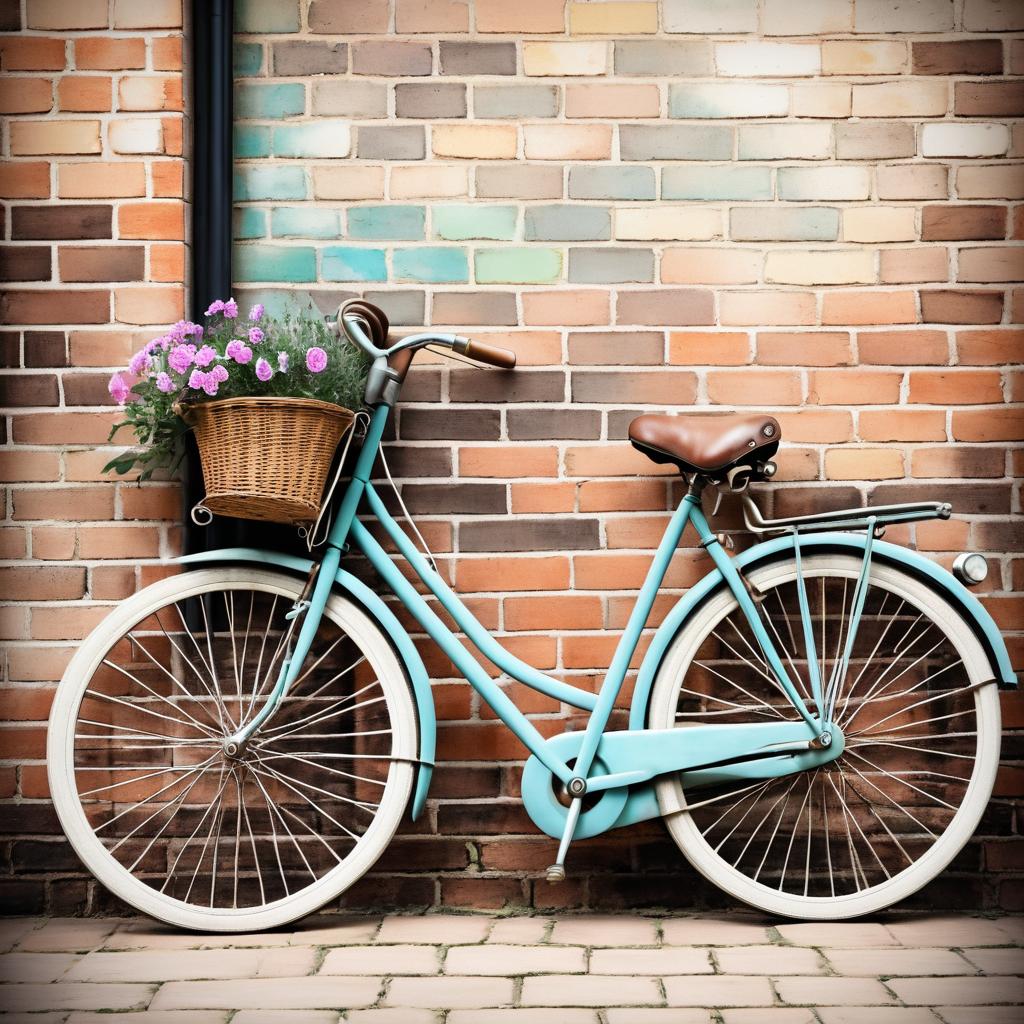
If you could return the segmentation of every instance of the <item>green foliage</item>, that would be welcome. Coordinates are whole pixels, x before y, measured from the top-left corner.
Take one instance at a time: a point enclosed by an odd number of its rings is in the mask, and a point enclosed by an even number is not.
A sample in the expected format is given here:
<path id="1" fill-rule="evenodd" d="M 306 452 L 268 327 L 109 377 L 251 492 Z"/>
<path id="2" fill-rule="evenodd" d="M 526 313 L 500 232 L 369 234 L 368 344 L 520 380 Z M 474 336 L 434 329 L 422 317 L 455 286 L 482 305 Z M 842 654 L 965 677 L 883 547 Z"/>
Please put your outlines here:
<path id="1" fill-rule="evenodd" d="M 261 306 L 254 306 L 247 320 L 240 317 L 233 300 L 215 302 L 207 312 L 205 327 L 184 320 L 173 326 L 167 334 L 151 342 L 131 359 L 127 372 L 113 375 L 109 390 L 124 408 L 124 417 L 111 431 L 110 439 L 127 426 L 142 447 L 113 458 L 104 469 L 123 475 L 138 469 L 143 480 L 159 470 L 176 471 L 184 456 L 188 426 L 179 414 L 183 405 L 248 396 L 310 398 L 354 409 L 361 407 L 369 362 L 362 352 L 335 337 L 321 317 L 293 311 L 278 319 L 265 316 Z"/>

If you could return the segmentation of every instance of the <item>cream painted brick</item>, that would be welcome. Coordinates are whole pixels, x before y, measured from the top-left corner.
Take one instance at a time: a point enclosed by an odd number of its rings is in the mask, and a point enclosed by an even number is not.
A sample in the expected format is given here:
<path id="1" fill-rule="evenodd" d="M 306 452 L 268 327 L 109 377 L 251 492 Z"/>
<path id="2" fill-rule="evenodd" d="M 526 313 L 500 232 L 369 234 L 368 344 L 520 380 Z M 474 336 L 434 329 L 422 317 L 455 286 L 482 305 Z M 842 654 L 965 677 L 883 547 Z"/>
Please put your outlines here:
<path id="1" fill-rule="evenodd" d="M 832 155 L 832 125 L 828 123 L 806 123 L 802 124 L 744 125 L 739 128 L 739 159 L 826 159 Z"/>
<path id="2" fill-rule="evenodd" d="M 727 249 L 699 248 L 669 248 L 664 251 L 661 261 L 661 283 L 751 284 L 760 281 L 763 254 L 758 250 L 733 248 Z"/>
<path id="3" fill-rule="evenodd" d="M 1004 124 L 984 123 L 934 123 L 924 125 L 921 134 L 921 155 L 926 156 L 978 157 L 1002 155 L 1007 151 L 1010 140 L 1009 128 Z"/>
<path id="4" fill-rule="evenodd" d="M 959 198 L 1024 198 L 1024 171 L 1021 164 L 962 166 L 956 170 L 956 189 Z"/>
<path id="5" fill-rule="evenodd" d="M 965 0 L 963 18 L 964 28 L 970 31 L 1011 31 L 1024 29 L 1024 12 L 1016 0 Z"/>
<path id="6" fill-rule="evenodd" d="M 810 285 L 833 284 L 874 283 L 877 277 L 874 252 L 865 250 L 843 251 L 825 250 L 821 251 L 773 251 L 767 254 L 765 265 L 765 282 L 770 283 Z"/>
<path id="7" fill-rule="evenodd" d="M 451 1010 L 446 1017 L 446 1024 L 553 1024 L 550 1009 L 526 1008 L 514 1008 Z M 575 1008 L 575 1009 L 564 1008 L 558 1011 L 557 1024 L 600 1024 L 596 1010 Z M 349 1014 L 349 1020 L 356 1019 Z"/>
<path id="8" fill-rule="evenodd" d="M 778 195 L 780 199 L 792 201 L 828 200 L 864 200 L 870 196 L 870 171 L 868 167 L 852 166 L 830 166 L 826 167 L 779 167 L 777 181 Z"/>
<path id="9" fill-rule="evenodd" d="M 21 1013 L 28 1015 L 47 1010 L 122 1010 L 141 1009 L 147 1005 L 154 990 L 154 986 L 141 984 L 104 984 L 70 983 L 59 985 L 26 983 L 0 986 L 0 1004 L 7 1015 Z"/>
<path id="10" fill-rule="evenodd" d="M 555 944 L 585 945 L 602 947 L 655 945 L 657 941 L 657 927 L 655 921 L 634 917 L 590 914 L 585 916 L 560 918 L 556 921 L 549 941 Z"/>
<path id="11" fill-rule="evenodd" d="M 432 943 L 450 945 L 481 942 L 487 937 L 491 922 L 486 917 L 443 914 L 431 914 L 422 916 L 386 917 L 376 938 L 379 943 Z"/>
<path id="12" fill-rule="evenodd" d="M 430 165 L 393 167 L 390 175 L 389 194 L 392 199 L 419 198 L 442 198 L 461 197 L 469 195 L 468 168 L 464 166 L 434 164 Z"/>
<path id="13" fill-rule="evenodd" d="M 609 44 L 602 41 L 538 42 L 523 42 L 523 63 L 525 75 L 539 77 L 560 76 L 593 76 L 606 74 L 609 63 Z"/>
<path id="14" fill-rule="evenodd" d="M 544 945 L 532 946 L 505 946 L 488 944 L 453 947 L 448 953 L 444 963 L 445 974 L 471 976 L 479 975 L 500 976 L 523 975 L 545 973 L 585 973 L 587 969 L 584 951 L 581 947 L 559 947 Z"/>
<path id="15" fill-rule="evenodd" d="M 163 135 L 161 119 L 155 118 L 133 118 L 129 119 L 111 121 L 108 128 L 108 136 L 111 148 L 118 153 L 159 153 L 163 151 Z"/>
<path id="16" fill-rule="evenodd" d="M 826 948 L 821 951 L 833 968 L 839 975 L 873 977 L 895 975 L 899 976 L 920 975 L 970 975 L 975 973 L 972 964 L 952 950 L 936 948 L 900 949 L 836 949 Z M 1016 957 L 1018 970 L 1020 966 L 1020 950 L 1009 951 Z"/>
<path id="17" fill-rule="evenodd" d="M 429 945 L 376 945 L 372 946 L 347 946 L 334 949 L 329 951 L 318 973 L 322 975 L 432 975 L 440 972 L 440 948 Z"/>
<path id="18" fill-rule="evenodd" d="M 766 76 L 775 77 L 799 77 L 817 74 L 821 69 L 821 50 L 818 43 L 744 42 L 716 43 L 715 50 L 716 66 L 719 74 L 725 76 L 752 77 Z"/>
<path id="19" fill-rule="evenodd" d="M 791 86 L 790 110 L 793 115 L 799 117 L 835 117 L 844 118 L 850 115 L 852 105 L 851 86 L 845 83 L 816 81 L 811 83 L 797 83 Z"/>
<path id="20" fill-rule="evenodd" d="M 92 120 L 66 120 L 56 121 L 11 121 L 10 126 L 10 138 L 11 154 L 17 156 L 61 154 L 94 154 L 101 153 L 100 122 Z"/>
<path id="21" fill-rule="evenodd" d="M 880 1018 L 878 1009 L 859 1007 L 821 1007 L 816 1010 L 822 1024 L 879 1024 Z M 936 1024 L 936 1018 L 929 1008 L 887 1007 L 885 1011 L 884 1024 Z M 941 1020 L 963 1024 L 1006 1024 L 1005 1018 L 992 1018 L 984 1016 L 979 1018 L 944 1012 Z M 764 1024 L 782 1024 L 774 1021 Z M 727 1020 L 724 1024 L 733 1024 Z"/>
<path id="22" fill-rule="evenodd" d="M 909 207 L 881 207 L 874 206 L 847 209 L 843 211 L 843 240 L 850 242 L 864 242 L 908 241 L 916 239 L 915 210 Z"/>
<path id="23" fill-rule="evenodd" d="M 376 1002 L 383 984 L 381 978 L 310 976 L 298 982 L 294 979 L 253 979 L 229 981 L 179 981 L 164 984 L 150 1002 L 148 1010 L 243 1009 L 282 1009 L 289 1010 L 324 1009 L 342 1006 L 352 1008 L 369 1006 Z M 411 979 L 396 979 L 393 984 Z"/>
<path id="24" fill-rule="evenodd" d="M 23 983 L 51 983 L 62 977 L 79 959 L 78 955 L 71 953 L 7 953 L 0 956 L 0 983 L 18 982 Z"/>
<path id="25" fill-rule="evenodd" d="M 657 980 L 650 977 L 546 975 L 539 977 L 528 977 L 524 979 L 520 1001 L 524 1006 L 573 1007 L 594 1007 L 655 1005 L 663 1003 Z"/>
<path id="26" fill-rule="evenodd" d="M 706 0 L 663 0 L 662 18 L 665 30 L 670 33 L 705 34 L 745 33 L 757 31 L 757 0 L 715 0 L 714 4 Z"/>
<path id="27" fill-rule="evenodd" d="M 819 1006 L 825 1005 L 840 1006 L 868 1006 L 891 1005 L 894 998 L 879 981 L 863 978 L 815 977 L 787 977 L 778 979 L 775 983 L 776 990 L 784 1003 Z"/>
<path id="28" fill-rule="evenodd" d="M 27 18 L 27 27 L 37 30 L 82 30 L 107 28 L 109 24 L 107 0 L 74 0 L 73 4 L 65 0 L 27 0 L 26 8 Z"/>
<path id="29" fill-rule="evenodd" d="M 469 1009 L 506 1006 L 513 1002 L 513 982 L 510 978 L 442 976 L 442 977 L 396 978 L 390 982 L 384 1001 L 384 1005 L 404 1007 L 420 1007 L 436 1009 Z"/>
<path id="30" fill-rule="evenodd" d="M 607 159 L 611 156 L 612 130 L 611 125 L 529 125 L 524 128 L 525 152 L 526 159 L 553 160 L 582 160 Z"/>
<path id="31" fill-rule="evenodd" d="M 772 1006 L 774 1000 L 769 979 L 762 977 L 716 975 L 712 976 L 693 976 L 665 977 L 663 981 L 669 1006 L 700 1007 Z"/>
<path id="32" fill-rule="evenodd" d="M 432 151 L 436 156 L 466 159 L 511 159 L 515 157 L 517 148 L 517 130 L 515 125 L 446 125 L 438 124 L 433 126 L 431 139 Z"/>
<path id="33" fill-rule="evenodd" d="M 908 917 L 889 924 L 888 929 L 897 941 L 905 945 L 931 945 L 937 935 L 941 935 L 942 941 L 947 947 L 992 946 L 1002 946 L 1019 940 L 997 920 L 959 915 L 929 915 L 925 917 Z M 985 1002 L 992 1000 L 979 1000 Z"/>
<path id="34" fill-rule="evenodd" d="M 815 323 L 817 315 L 814 293 L 798 292 L 785 292 L 774 290 L 751 290 L 736 292 L 723 292 L 719 294 L 720 322 L 721 326 L 776 326 L 809 325 Z"/>
<path id="35" fill-rule="evenodd" d="M 819 1019 L 811 1008 L 789 1008 L 773 1007 L 771 1008 L 745 1008 L 726 1010 L 722 1013 L 722 1024 L 819 1024 Z M 855 1024 L 852 1020 L 843 1024 Z M 887 1024 L 897 1024 L 894 1020 Z M 933 1020 L 928 1024 L 936 1024 Z"/>
<path id="36" fill-rule="evenodd" d="M 898 945 L 899 941 L 890 930 L 881 924 L 852 922 L 831 923 L 827 922 L 808 922 L 806 923 L 783 923 L 778 925 L 779 932 L 785 941 L 800 946 L 829 946 L 835 948 L 850 948 L 892 946 Z"/>
<path id="37" fill-rule="evenodd" d="M 80 961 L 67 975 L 67 980 L 98 983 L 117 982 L 165 982 L 172 981 L 305 976 L 312 969 L 315 958 L 313 947 L 292 947 L 287 949 L 267 951 L 256 949 L 182 950 L 112 952 L 93 952 Z"/>
<path id="38" fill-rule="evenodd" d="M 57 919 L 47 920 L 42 927 L 31 931 L 17 945 L 18 952 L 86 952 L 98 946 L 117 929 L 120 922 L 115 919 Z M 150 932 L 153 928 L 152 922 L 148 922 Z"/>
<path id="39" fill-rule="evenodd" d="M 948 978 L 891 978 L 887 983 L 900 999 L 909 1005 L 921 1005 L 968 1006 L 1000 1003 L 1018 1007 L 1024 1003 L 1024 977 L 952 977 Z M 957 1020 L 952 1015 L 946 1019 Z"/>
<path id="40" fill-rule="evenodd" d="M 113 25 L 115 29 L 132 30 L 151 28 L 176 28 L 182 25 L 182 3 L 178 0 L 114 0 L 113 11 Z"/>
<path id="41" fill-rule="evenodd" d="M 663 923 L 663 942 L 667 945 L 732 945 L 761 944 L 768 941 L 768 933 L 762 921 L 737 915 L 732 915 L 668 918 Z"/>
<path id="42" fill-rule="evenodd" d="M 662 206 L 655 210 L 631 208 L 618 208 L 615 212 L 615 237 L 624 240 L 707 240 L 721 238 L 723 233 L 723 212 L 719 209 L 701 206 L 683 207 Z"/>
<path id="43" fill-rule="evenodd" d="M 880 75 L 899 74 L 908 67 L 908 51 L 906 43 L 897 41 L 830 40 L 822 43 L 822 72 L 827 75 Z"/>
<path id="44" fill-rule="evenodd" d="M 789 948 L 771 945 L 716 950 L 716 958 L 719 972 L 731 975 L 804 975 L 824 972 L 825 964 L 815 950 L 797 947 Z"/>
<path id="45" fill-rule="evenodd" d="M 314 166 L 312 172 L 314 196 L 318 199 L 335 199 L 350 200 L 382 198 L 384 194 L 384 168 L 371 166 Z"/>
<path id="46" fill-rule="evenodd" d="M 579 2 L 569 3 L 569 31 L 574 34 L 608 34 L 615 35 L 650 34 L 658 31 L 658 6 L 656 2 L 633 0 L 606 0 L 601 3 Z"/>
<path id="47" fill-rule="evenodd" d="M 769 36 L 804 36 L 834 33 L 846 33 L 851 31 L 853 20 L 853 0 L 815 0 L 811 3 L 795 3 L 791 0 L 764 0 L 762 11 L 762 32 Z"/>
<path id="48" fill-rule="evenodd" d="M 302 921 L 291 934 L 289 943 L 328 946 L 361 945 L 372 941 L 377 933 L 381 923 L 380 918 L 368 917 L 346 917 L 328 914 L 321 916 L 313 916 Z M 270 945 L 277 932 L 265 936 L 264 945 Z M 239 936 L 224 936 L 228 938 L 239 938 Z"/>
<path id="49" fill-rule="evenodd" d="M 949 85 L 942 77 L 932 80 L 921 78 L 906 82 L 854 85 L 852 113 L 858 117 L 935 117 L 944 115 L 949 105 Z"/>
<path id="50" fill-rule="evenodd" d="M 591 975 L 663 976 L 677 974 L 711 974 L 713 970 L 708 950 L 682 947 L 662 947 L 664 948 L 610 949 L 594 950 L 591 955 L 590 968 Z"/>
<path id="51" fill-rule="evenodd" d="M 936 33 L 953 29 L 954 0 L 884 0 L 856 0 L 854 31 L 875 34 L 894 32 L 915 32 Z"/>
<path id="52" fill-rule="evenodd" d="M 540 917 L 510 917 L 495 921 L 487 941 L 494 944 L 530 944 L 542 942 L 548 929 L 548 922 L 546 918 Z"/>
<path id="53" fill-rule="evenodd" d="M 693 1008 L 657 1008 L 653 1007 L 637 1008 L 612 1008 L 605 1011 L 604 1017 L 607 1024 L 714 1024 L 710 1010 Z M 784 1021 L 778 1021 L 774 1024 L 788 1024 Z"/>
<path id="54" fill-rule="evenodd" d="M 785 116 L 789 107 L 789 94 L 786 86 L 732 83 L 692 84 L 685 83 L 670 85 L 669 104 L 669 114 L 673 117 L 698 118 L 732 118 Z"/>
<path id="55" fill-rule="evenodd" d="M 878 198 L 884 200 L 934 199 L 944 199 L 948 196 L 949 182 L 949 168 L 944 165 L 923 164 L 909 165 L 879 166 L 876 170 Z"/>
<path id="56" fill-rule="evenodd" d="M 965 949 L 960 954 L 986 975 L 1010 974 L 1020 974 L 1024 955 L 1019 947 L 1006 948 L 995 948 Z M 905 974 L 910 974 L 914 972 L 902 968 L 896 973 Z M 911 952 L 922 952 L 933 953 L 946 951 L 927 950 Z M 927 973 L 947 973 L 945 972 L 923 972 Z M 948 973 L 963 973 L 952 971 Z"/>

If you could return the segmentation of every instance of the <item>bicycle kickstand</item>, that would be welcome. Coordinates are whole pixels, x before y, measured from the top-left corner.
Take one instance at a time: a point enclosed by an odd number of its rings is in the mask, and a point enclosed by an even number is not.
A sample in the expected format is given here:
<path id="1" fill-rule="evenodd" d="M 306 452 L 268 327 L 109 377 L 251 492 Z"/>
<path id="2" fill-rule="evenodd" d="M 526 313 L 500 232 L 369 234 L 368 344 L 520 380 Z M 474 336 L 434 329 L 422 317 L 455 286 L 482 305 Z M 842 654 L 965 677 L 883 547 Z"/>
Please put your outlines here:
<path id="1" fill-rule="evenodd" d="M 555 863 L 548 867 L 546 873 L 546 879 L 549 884 L 556 884 L 565 880 L 566 874 L 564 864 L 565 859 L 579 820 L 582 806 L 582 797 L 574 797 L 569 807 L 564 831 L 559 846 Z"/>

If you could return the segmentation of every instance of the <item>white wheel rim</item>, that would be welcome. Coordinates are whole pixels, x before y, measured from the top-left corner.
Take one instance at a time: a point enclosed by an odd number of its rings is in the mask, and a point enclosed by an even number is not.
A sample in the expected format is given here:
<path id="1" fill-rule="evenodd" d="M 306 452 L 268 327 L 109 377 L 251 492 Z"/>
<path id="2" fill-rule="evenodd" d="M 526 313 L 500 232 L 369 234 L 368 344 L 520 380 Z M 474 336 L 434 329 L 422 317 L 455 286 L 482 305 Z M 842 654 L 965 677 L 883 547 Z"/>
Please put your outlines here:
<path id="1" fill-rule="evenodd" d="M 91 827 L 80 802 L 75 763 L 75 731 L 85 690 L 113 641 L 168 602 L 206 592 L 215 586 L 257 586 L 290 599 L 298 595 L 302 583 L 289 577 L 253 569 L 206 569 L 158 582 L 122 604 L 86 640 L 68 666 L 54 701 L 48 737 L 48 770 L 55 809 L 74 849 L 101 883 L 132 906 L 170 924 L 208 931 L 247 931 L 277 926 L 307 915 L 346 890 L 372 866 L 395 832 L 409 797 L 417 748 L 415 712 L 402 667 L 378 627 L 349 600 L 335 595 L 328 604 L 327 615 L 359 646 L 386 694 L 391 723 L 393 760 L 377 812 L 349 855 L 333 869 L 302 890 L 257 907 L 204 908 L 166 896 L 126 870 L 105 848 Z"/>
<path id="2" fill-rule="evenodd" d="M 887 881 L 862 892 L 824 897 L 792 895 L 756 882 L 723 860 L 709 845 L 691 814 L 679 810 L 686 802 L 678 777 L 666 777 L 657 786 L 659 803 L 668 830 L 688 860 L 711 882 L 739 899 L 768 912 L 810 919 L 839 919 L 874 912 L 908 897 L 941 872 L 970 839 L 985 809 L 993 787 L 999 756 L 999 707 L 995 684 L 974 690 L 978 740 L 977 753 L 969 782 L 958 811 L 942 834 L 915 863 Z M 674 724 L 678 685 L 710 623 L 719 619 L 732 602 L 731 594 L 723 592 L 706 601 L 671 645 L 656 678 L 649 707 L 649 725 L 662 729 Z M 954 644 L 972 684 L 982 683 L 993 677 L 989 661 L 976 637 L 950 606 L 924 584 L 894 568 L 875 563 L 870 580 L 892 590 L 913 605 L 940 615 L 950 641 Z M 856 580 L 861 560 L 841 555 L 821 555 L 803 558 L 804 575 L 827 569 Z M 792 559 L 766 566 L 749 574 L 753 583 L 765 590 L 794 577 Z"/>

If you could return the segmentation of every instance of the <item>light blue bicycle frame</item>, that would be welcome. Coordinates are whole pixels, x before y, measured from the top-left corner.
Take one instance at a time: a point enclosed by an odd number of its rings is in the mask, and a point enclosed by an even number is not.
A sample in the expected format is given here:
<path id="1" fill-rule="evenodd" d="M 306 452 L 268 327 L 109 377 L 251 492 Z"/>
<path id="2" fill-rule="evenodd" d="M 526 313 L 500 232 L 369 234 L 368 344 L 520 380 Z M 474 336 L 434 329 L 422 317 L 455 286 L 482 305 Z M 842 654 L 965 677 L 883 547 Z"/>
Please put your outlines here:
<path id="1" fill-rule="evenodd" d="M 862 569 L 854 590 L 846 643 L 827 680 L 820 677 L 802 575 L 797 578 L 813 708 L 806 703 L 780 657 L 739 567 L 753 551 L 734 560 L 718 540 L 702 512 L 699 485 L 691 486 L 670 519 L 597 694 L 566 684 L 529 666 L 500 645 L 431 566 L 387 510 L 370 477 L 390 411 L 384 403 L 373 411 L 349 484 L 337 504 L 335 518 L 303 599 L 292 611 L 299 629 L 272 692 L 258 714 L 231 739 L 243 746 L 275 710 L 301 672 L 335 584 L 350 577 L 339 568 L 343 554 L 353 546 L 363 553 L 389 588 L 469 682 L 532 754 L 524 771 L 522 788 L 525 805 L 540 829 L 562 840 L 559 864 L 570 841 L 659 814 L 652 781 L 668 772 L 683 772 L 688 786 L 774 777 L 820 765 L 841 755 L 845 739 L 830 718 L 835 699 L 841 689 L 864 603 L 874 543 L 874 520 L 869 521 L 865 539 L 829 535 L 862 555 Z M 699 725 L 685 729 L 649 729 L 632 714 L 629 731 L 606 731 L 629 666 L 672 557 L 688 524 L 692 524 L 716 568 L 703 583 L 724 583 L 735 598 L 762 649 L 765 662 L 797 714 L 798 720 L 760 723 Z M 480 653 L 508 676 L 563 703 L 591 713 L 584 731 L 545 738 L 435 613 L 356 514 L 364 507 L 383 529 L 399 553 Z M 989 638 L 994 668 L 1004 681 L 1012 678 L 1004 646 L 989 616 L 955 579 L 913 553 L 884 544 L 889 558 L 914 561 L 953 597 Z M 666 647 L 665 627 L 677 630 L 709 590 L 699 583 L 665 621 L 646 654 L 637 679 L 637 692 L 644 701 Z M 420 671 L 415 687 L 420 712 L 430 711 L 431 734 L 421 752 L 422 772 L 413 809 L 414 817 L 425 798 L 433 752 L 433 719 L 425 673 Z M 412 644 L 379 600 L 378 617 L 389 616 L 392 640 L 408 654 Z M 187 561 L 260 557 L 260 553 L 239 549 L 188 557 Z M 795 528 L 790 536 L 759 547 L 774 550 L 791 544 L 799 568 L 802 540 Z M 596 807 L 582 811 L 582 794 L 601 794 Z M 555 780 L 567 788 L 568 800 L 555 800 Z M 271 561 L 309 568 L 309 564 L 282 556 Z"/>

